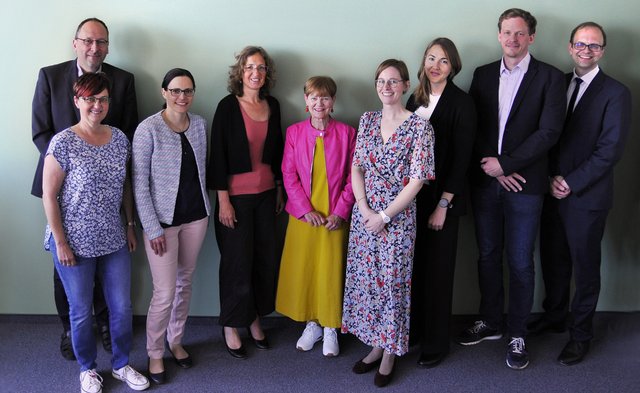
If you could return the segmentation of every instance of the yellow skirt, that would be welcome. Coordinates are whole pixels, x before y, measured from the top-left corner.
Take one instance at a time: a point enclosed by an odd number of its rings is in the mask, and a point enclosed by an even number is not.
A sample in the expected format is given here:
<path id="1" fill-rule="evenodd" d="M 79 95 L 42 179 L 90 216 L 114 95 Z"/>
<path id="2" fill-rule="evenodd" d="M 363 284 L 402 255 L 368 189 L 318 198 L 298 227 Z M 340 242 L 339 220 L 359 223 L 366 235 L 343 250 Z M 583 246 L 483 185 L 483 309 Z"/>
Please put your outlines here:
<path id="1" fill-rule="evenodd" d="M 276 299 L 276 311 L 297 321 L 317 320 L 320 325 L 326 327 L 339 328 L 341 324 L 344 277 L 344 268 L 348 237 L 348 224 L 344 223 L 338 230 L 330 231 L 323 227 L 315 227 L 290 215 L 282 257 Z M 326 217 L 329 213 L 329 200 L 323 139 L 317 137 L 312 174 L 311 202 L 315 209 Z"/>

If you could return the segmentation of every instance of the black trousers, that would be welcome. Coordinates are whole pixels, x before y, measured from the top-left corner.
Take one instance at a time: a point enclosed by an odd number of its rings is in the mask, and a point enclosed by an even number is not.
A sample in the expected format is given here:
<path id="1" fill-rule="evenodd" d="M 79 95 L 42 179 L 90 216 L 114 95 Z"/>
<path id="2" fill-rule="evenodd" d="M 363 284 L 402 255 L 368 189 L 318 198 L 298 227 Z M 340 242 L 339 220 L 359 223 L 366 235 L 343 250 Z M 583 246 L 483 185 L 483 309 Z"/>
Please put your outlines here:
<path id="1" fill-rule="evenodd" d="M 217 241 L 221 256 L 219 273 L 220 303 L 221 308 L 219 322 L 222 326 L 239 327 L 249 326 L 257 317 L 272 313 L 275 309 L 275 298 L 280 259 L 277 253 L 276 230 L 275 220 L 276 194 L 274 189 L 259 194 L 231 196 L 230 201 L 234 208 L 237 221 L 233 230 L 220 224 L 218 204 L 215 210 L 215 229 Z"/>
<path id="2" fill-rule="evenodd" d="M 588 210 L 577 208 L 568 200 L 557 200 L 550 196 L 546 196 L 541 220 L 540 243 L 541 264 L 546 295 L 543 305 L 546 318 L 555 323 L 563 322 L 567 317 L 569 306 L 571 279 L 573 274 L 575 283 L 575 291 L 571 306 L 572 321 L 570 329 L 571 339 L 578 341 L 587 341 L 593 339 L 593 318 L 599 297 L 600 287 L 601 243 L 604 232 L 608 210 Z"/>
<path id="3" fill-rule="evenodd" d="M 442 231 L 435 231 L 428 228 L 428 219 L 433 210 L 427 208 L 422 212 L 418 205 L 417 229 L 412 280 L 410 333 L 412 342 L 420 341 L 422 354 L 440 354 L 449 352 L 450 342 L 451 314 L 455 265 L 456 261 L 459 220 L 458 216 L 447 216 Z"/>
<path id="4" fill-rule="evenodd" d="M 53 276 L 54 286 L 54 299 L 58 315 L 65 331 L 70 331 L 69 303 L 61 280 L 55 267 Z M 94 283 L 93 302 L 94 313 L 98 327 L 109 326 L 109 312 L 104 295 L 102 286 L 97 276 Z"/>

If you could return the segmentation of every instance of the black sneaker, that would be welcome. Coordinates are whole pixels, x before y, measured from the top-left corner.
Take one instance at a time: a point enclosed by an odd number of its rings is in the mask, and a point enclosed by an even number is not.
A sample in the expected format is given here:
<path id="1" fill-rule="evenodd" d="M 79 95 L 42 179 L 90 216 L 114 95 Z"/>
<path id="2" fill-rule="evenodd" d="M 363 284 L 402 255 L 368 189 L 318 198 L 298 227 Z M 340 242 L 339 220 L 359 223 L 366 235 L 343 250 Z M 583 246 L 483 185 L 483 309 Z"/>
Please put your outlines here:
<path id="1" fill-rule="evenodd" d="M 66 331 L 62 333 L 60 345 L 60 351 L 63 357 L 67 360 L 76 360 L 75 354 L 74 354 L 70 331 Z"/>
<path id="2" fill-rule="evenodd" d="M 525 345 L 524 338 L 520 337 L 512 337 L 508 347 L 506 358 L 506 365 L 512 369 L 521 370 L 527 367 L 529 363 L 528 353 L 526 350 Z"/>
<path id="3" fill-rule="evenodd" d="M 479 321 L 475 321 L 474 325 L 460 333 L 460 335 L 455 339 L 459 344 L 464 345 L 474 345 L 484 340 L 497 340 L 502 338 L 502 333 L 497 329 L 492 328 L 487 325 L 484 321 L 480 320 Z"/>

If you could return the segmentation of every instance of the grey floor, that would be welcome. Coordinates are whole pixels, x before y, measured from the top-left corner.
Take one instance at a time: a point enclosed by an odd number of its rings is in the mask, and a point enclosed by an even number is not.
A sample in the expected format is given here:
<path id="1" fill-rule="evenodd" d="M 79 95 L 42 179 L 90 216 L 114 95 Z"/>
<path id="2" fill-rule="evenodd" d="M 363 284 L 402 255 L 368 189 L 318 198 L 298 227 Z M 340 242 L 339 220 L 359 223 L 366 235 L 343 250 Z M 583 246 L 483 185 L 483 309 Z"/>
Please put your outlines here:
<path id="1" fill-rule="evenodd" d="M 321 345 L 306 353 L 298 352 L 294 345 L 304 325 L 282 318 L 266 318 L 263 324 L 273 347 L 270 351 L 259 351 L 245 339 L 250 358 L 243 360 L 231 358 L 224 348 L 220 330 L 216 318 L 190 318 L 184 344 L 194 357 L 195 366 L 188 370 L 179 369 L 167 356 L 165 363 L 170 383 L 160 386 L 152 386 L 148 391 L 167 392 L 367 392 L 375 391 L 398 392 L 640 392 L 640 312 L 630 313 L 598 313 L 596 317 L 596 336 L 590 353 L 583 363 L 570 367 L 559 365 L 555 359 L 567 339 L 567 334 L 552 334 L 527 340 L 531 363 L 525 370 L 515 371 L 506 367 L 504 359 L 506 340 L 484 342 L 472 347 L 464 347 L 453 344 L 450 356 L 437 368 L 427 370 L 416 368 L 417 347 L 399 360 L 393 382 L 383 390 L 373 385 L 373 373 L 358 376 L 351 372 L 352 365 L 367 353 L 367 348 L 352 336 L 341 335 L 341 355 L 331 359 L 322 357 Z M 63 360 L 58 351 L 60 327 L 56 317 L 0 315 L 0 392 L 79 392 L 77 362 Z M 146 368 L 145 334 L 142 319 L 137 317 L 134 327 L 134 347 L 131 354 L 131 364 L 143 372 Z M 132 392 L 128 387 L 110 376 L 109 356 L 99 347 L 98 370 L 104 378 L 104 392 Z M 472 321 L 473 317 L 456 316 L 453 323 L 456 331 Z"/>

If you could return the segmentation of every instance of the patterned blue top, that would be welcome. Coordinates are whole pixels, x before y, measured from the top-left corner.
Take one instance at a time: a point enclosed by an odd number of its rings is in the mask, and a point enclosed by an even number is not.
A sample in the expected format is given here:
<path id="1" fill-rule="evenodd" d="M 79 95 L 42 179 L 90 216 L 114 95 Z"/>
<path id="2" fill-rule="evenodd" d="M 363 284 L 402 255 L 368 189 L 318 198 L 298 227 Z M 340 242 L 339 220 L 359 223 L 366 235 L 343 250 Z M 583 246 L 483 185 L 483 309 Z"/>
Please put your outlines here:
<path id="1" fill-rule="evenodd" d="M 95 146 L 84 141 L 69 128 L 55 135 L 49 145 L 46 155 L 52 154 L 66 175 L 58 195 L 63 227 L 68 244 L 75 255 L 83 257 L 97 257 L 111 253 L 123 247 L 126 243 L 126 233 L 120 214 L 127 163 L 130 156 L 130 144 L 123 132 L 112 126 L 112 140 L 105 145 Z M 49 251 L 49 239 L 52 234 L 49 225 L 47 225 L 44 239 L 45 249 Z"/>

